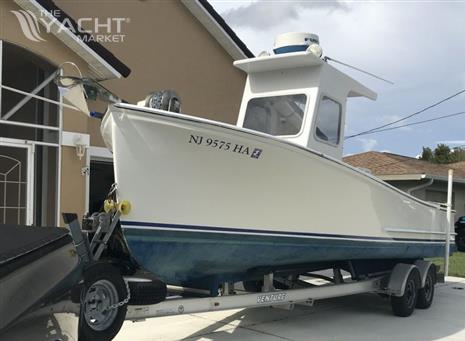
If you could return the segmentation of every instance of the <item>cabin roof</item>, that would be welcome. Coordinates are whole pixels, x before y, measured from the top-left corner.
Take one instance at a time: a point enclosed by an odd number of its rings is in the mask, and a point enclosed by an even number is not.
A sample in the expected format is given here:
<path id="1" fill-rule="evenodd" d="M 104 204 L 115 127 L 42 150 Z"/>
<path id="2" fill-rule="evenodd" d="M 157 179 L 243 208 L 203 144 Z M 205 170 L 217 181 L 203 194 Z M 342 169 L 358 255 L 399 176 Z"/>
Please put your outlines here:
<path id="1" fill-rule="evenodd" d="M 343 79 L 343 85 L 338 81 L 339 86 L 343 86 L 347 88 L 347 97 L 366 97 L 373 100 L 377 99 L 377 94 L 357 81 L 310 52 L 304 51 L 302 52 L 296 52 L 266 56 L 252 58 L 235 61 L 234 66 L 249 74 L 253 74 L 257 73 L 266 72 L 304 67 L 321 67 L 329 72 L 330 77 L 337 77 L 338 80 Z"/>
<path id="2" fill-rule="evenodd" d="M 286 69 L 309 66 L 307 67 L 323 65 L 326 62 L 309 52 L 293 52 L 291 53 L 281 54 L 266 56 L 252 58 L 235 61 L 234 66 L 248 73 L 263 72 L 272 71 L 280 69 Z"/>

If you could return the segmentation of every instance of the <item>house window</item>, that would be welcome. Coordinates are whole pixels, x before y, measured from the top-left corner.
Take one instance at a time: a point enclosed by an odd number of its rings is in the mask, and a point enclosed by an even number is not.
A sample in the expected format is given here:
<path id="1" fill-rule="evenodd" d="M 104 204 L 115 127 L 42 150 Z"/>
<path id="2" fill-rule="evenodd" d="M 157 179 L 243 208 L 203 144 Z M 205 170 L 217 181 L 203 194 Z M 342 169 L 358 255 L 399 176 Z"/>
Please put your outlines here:
<path id="1" fill-rule="evenodd" d="M 338 145 L 340 140 L 341 118 L 341 105 L 335 101 L 325 96 L 323 96 L 320 102 L 316 119 L 316 123 L 315 134 L 318 140 L 334 145 Z"/>
<path id="2" fill-rule="evenodd" d="M 297 135 L 300 131 L 302 126 L 305 107 L 307 100 L 307 96 L 303 94 L 298 94 L 294 95 L 290 95 L 254 98 L 248 102 L 244 121 L 243 127 L 276 136 Z"/>
<path id="3" fill-rule="evenodd" d="M 61 113 L 60 106 L 37 99 L 28 97 L 22 92 L 34 94 L 55 101 L 61 100 L 58 89 L 53 80 L 57 67 L 28 50 L 13 44 L 0 40 L 0 187 L 0 223 L 22 224 L 47 226 L 56 225 L 58 206 L 58 188 L 60 148 L 59 143 L 59 138 L 61 130 Z"/>

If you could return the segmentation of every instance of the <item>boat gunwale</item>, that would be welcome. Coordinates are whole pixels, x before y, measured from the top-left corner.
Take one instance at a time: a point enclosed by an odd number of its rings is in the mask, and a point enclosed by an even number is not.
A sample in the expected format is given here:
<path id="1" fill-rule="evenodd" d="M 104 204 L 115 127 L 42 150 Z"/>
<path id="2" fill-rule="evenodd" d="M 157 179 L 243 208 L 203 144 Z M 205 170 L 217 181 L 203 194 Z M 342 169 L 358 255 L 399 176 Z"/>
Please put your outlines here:
<path id="1" fill-rule="evenodd" d="M 212 120 L 180 113 L 176 113 L 163 110 L 150 108 L 126 103 L 116 103 L 109 106 L 101 124 L 103 127 L 106 123 L 106 121 L 112 112 L 112 108 L 127 110 L 131 110 L 145 114 L 147 118 L 151 118 L 155 114 L 165 118 L 191 122 L 198 124 L 204 124 L 212 126 L 235 131 L 235 132 L 249 134 L 253 136 L 269 140 L 305 151 L 346 168 L 353 171 L 357 174 L 372 180 L 377 183 L 390 189 L 404 197 L 415 201 L 420 204 L 445 212 L 447 208 L 443 208 L 440 204 L 436 204 L 422 200 L 397 188 L 392 185 L 369 173 L 367 173 L 342 161 L 320 152 L 274 136 L 227 123 Z"/>

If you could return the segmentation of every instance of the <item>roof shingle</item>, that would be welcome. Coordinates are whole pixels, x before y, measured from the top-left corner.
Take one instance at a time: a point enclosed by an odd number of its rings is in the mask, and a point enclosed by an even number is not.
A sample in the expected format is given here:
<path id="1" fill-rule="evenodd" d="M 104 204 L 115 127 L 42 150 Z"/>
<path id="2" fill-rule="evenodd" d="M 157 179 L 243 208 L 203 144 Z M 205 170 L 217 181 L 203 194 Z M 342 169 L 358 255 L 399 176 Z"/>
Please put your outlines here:
<path id="1" fill-rule="evenodd" d="M 343 161 L 357 168 L 362 168 L 370 170 L 372 174 L 377 176 L 396 175 L 418 174 L 422 174 L 434 176 L 440 176 L 447 177 L 448 173 L 448 169 L 453 168 L 455 178 L 465 179 L 465 162 L 461 162 L 449 164 L 437 164 L 402 155 L 383 152 L 370 151 L 345 157 L 344 156 Z"/>

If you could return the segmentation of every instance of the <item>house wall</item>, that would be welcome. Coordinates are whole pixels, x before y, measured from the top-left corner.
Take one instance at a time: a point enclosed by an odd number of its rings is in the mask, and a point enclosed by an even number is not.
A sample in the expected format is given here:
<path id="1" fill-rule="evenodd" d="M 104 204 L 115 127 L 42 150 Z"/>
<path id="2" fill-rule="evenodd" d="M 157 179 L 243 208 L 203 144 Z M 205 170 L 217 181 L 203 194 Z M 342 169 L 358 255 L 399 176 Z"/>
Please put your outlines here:
<path id="1" fill-rule="evenodd" d="M 246 77 L 244 73 L 232 66 L 232 58 L 180 1 L 161 1 L 157 0 L 137 1 L 125 1 L 103 0 L 92 2 L 85 2 L 85 7 L 79 2 L 64 0 L 55 0 L 56 4 L 74 18 L 97 17 L 103 22 L 108 18 L 126 17 L 131 21 L 122 25 L 122 32 L 125 36 L 124 43 L 104 43 L 105 47 L 132 69 L 131 75 L 123 80 L 113 80 L 105 82 L 105 86 L 129 102 L 135 102 L 143 99 L 151 92 L 162 89 L 174 89 L 181 98 L 184 113 L 234 124 L 236 122 Z M 104 146 L 98 128 L 99 122 L 93 119 L 88 121 L 88 130 L 91 134 L 91 145 Z M 91 28 L 88 24 L 86 28 Z"/>
<path id="2" fill-rule="evenodd" d="M 57 67 L 64 62 L 69 61 L 75 62 L 84 73 L 91 73 L 87 64 L 83 62 L 79 56 L 69 49 L 60 41 L 51 35 L 44 35 L 46 41 L 42 42 L 34 42 L 27 39 L 21 31 L 18 21 L 11 11 L 20 9 L 16 4 L 11 1 L 0 1 L 0 39 L 7 42 L 18 45 L 34 53 Z M 80 173 L 84 161 L 80 161 L 76 156 L 74 148 L 64 146 L 62 150 L 61 189 L 60 212 L 75 212 L 81 215 L 85 212 L 86 190 L 82 184 L 85 183 L 85 179 Z M 88 119 L 84 116 L 72 110 L 64 108 L 63 113 L 63 126 L 64 130 L 86 133 L 88 129 Z M 4 69 L 8 65 L 3 65 Z"/>
<path id="3" fill-rule="evenodd" d="M 404 181 L 386 181 L 390 184 L 406 192 L 411 188 L 418 186 L 421 183 L 418 181 L 408 181 L 402 180 Z M 419 198 L 423 198 L 424 196 L 425 195 L 422 196 L 421 190 L 419 191 L 415 191 L 413 194 Z"/>
<path id="4" fill-rule="evenodd" d="M 454 209 L 456 210 L 455 217 L 457 218 L 461 216 L 465 215 L 465 184 L 454 182 L 453 187 Z M 435 180 L 433 184 L 425 188 L 420 189 L 412 192 L 412 196 L 413 195 L 418 198 L 423 200 L 427 200 L 427 191 L 429 190 L 443 192 L 445 199 L 447 196 L 447 182 L 443 181 L 439 181 Z M 415 181 L 387 181 L 392 185 L 404 191 L 417 186 L 425 182 Z"/>
<path id="5" fill-rule="evenodd" d="M 104 22 L 108 17 L 123 17 L 131 19 L 129 24 L 123 25 L 124 43 L 104 43 L 107 48 L 133 70 L 129 78 L 106 81 L 104 85 L 129 102 L 135 102 L 142 99 L 150 92 L 161 89 L 175 89 L 182 99 L 182 111 L 185 113 L 235 124 L 245 81 L 245 74 L 232 66 L 232 59 L 194 16 L 178 1 L 121 1 L 107 0 L 79 2 L 64 0 L 54 2 L 74 18 L 86 17 L 99 18 Z M 11 1 L 0 1 L 0 39 L 23 47 L 27 49 L 57 66 L 68 60 L 76 63 L 84 75 L 92 74 L 89 67 L 73 52 L 54 36 L 43 33 L 46 42 L 32 42 L 23 35 L 16 17 L 10 11 L 21 9 Z M 81 170 L 85 165 L 85 160 L 78 160 L 73 147 L 62 147 L 61 176 L 61 212 L 75 212 L 81 215 L 86 211 L 85 203 L 86 199 L 85 176 L 81 175 Z M 99 121 L 65 108 L 63 112 L 63 130 L 90 134 L 92 146 L 104 146 L 99 131 Z"/>

